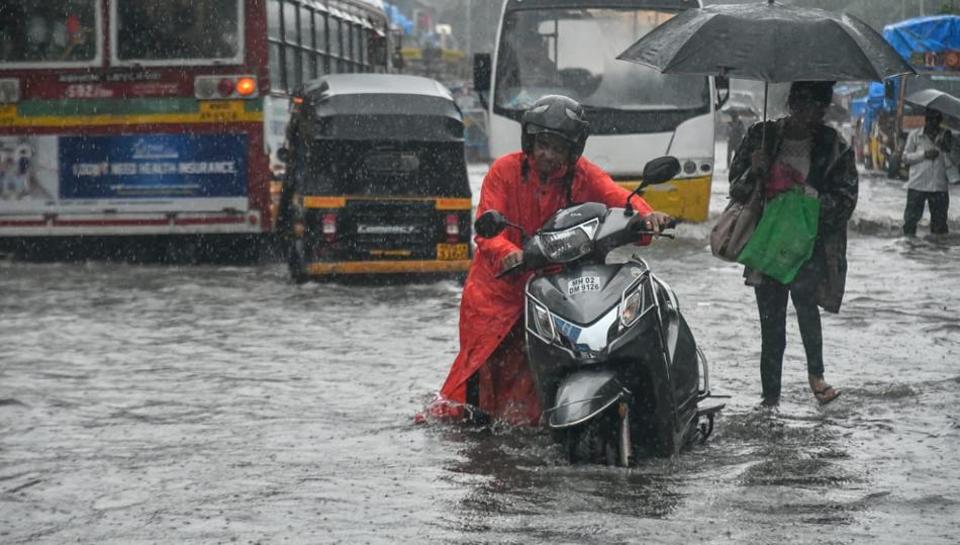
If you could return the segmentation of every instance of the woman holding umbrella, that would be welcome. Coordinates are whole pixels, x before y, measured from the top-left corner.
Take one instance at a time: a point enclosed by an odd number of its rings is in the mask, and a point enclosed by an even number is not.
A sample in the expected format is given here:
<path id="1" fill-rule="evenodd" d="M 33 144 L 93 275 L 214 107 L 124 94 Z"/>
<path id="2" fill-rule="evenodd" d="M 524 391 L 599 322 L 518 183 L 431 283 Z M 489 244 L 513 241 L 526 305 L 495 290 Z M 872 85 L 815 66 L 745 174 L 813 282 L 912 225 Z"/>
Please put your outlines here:
<path id="1" fill-rule="evenodd" d="M 785 345 L 785 311 L 788 294 L 794 301 L 807 354 L 810 385 L 820 403 L 828 403 L 839 395 L 823 378 L 821 328 L 818 305 L 830 312 L 838 312 L 844 290 L 846 267 L 846 224 L 856 204 L 858 183 L 852 150 L 836 132 L 823 124 L 823 117 L 831 101 L 833 80 L 874 81 L 915 72 L 877 31 L 855 17 L 814 8 L 791 6 L 768 0 L 749 3 L 716 5 L 683 11 L 639 39 L 617 58 L 657 68 L 663 73 L 712 75 L 772 82 L 793 82 L 789 99 L 790 115 L 782 120 L 755 125 L 741 143 L 730 170 L 733 197 L 739 199 L 757 183 L 768 193 L 800 181 L 807 192 L 816 192 L 821 210 L 814 253 L 789 286 L 747 270 L 748 283 L 755 286 L 761 321 L 762 348 L 761 363 L 764 403 L 774 406 L 779 400 L 782 359 Z M 763 116 L 766 120 L 766 95 Z"/>
<path id="2" fill-rule="evenodd" d="M 754 286 L 761 325 L 761 379 L 764 405 L 771 406 L 778 404 L 781 392 L 782 361 L 785 349 L 786 313 L 788 295 L 793 301 L 806 354 L 809 385 L 819 403 L 826 404 L 835 399 L 840 392 L 825 382 L 821 324 L 818 304 L 828 311 L 837 312 L 843 295 L 846 270 L 846 226 L 857 202 L 858 180 L 853 151 L 837 132 L 822 122 L 831 101 L 834 82 L 794 82 L 791 86 L 788 101 L 789 115 L 781 120 L 754 124 L 738 148 L 730 169 L 730 198 L 745 202 L 753 191 L 763 191 L 765 199 L 769 200 L 778 193 L 797 186 L 820 201 L 820 214 L 817 237 L 813 254 L 790 284 L 786 285 L 747 267 L 744 272 L 747 285 Z"/>

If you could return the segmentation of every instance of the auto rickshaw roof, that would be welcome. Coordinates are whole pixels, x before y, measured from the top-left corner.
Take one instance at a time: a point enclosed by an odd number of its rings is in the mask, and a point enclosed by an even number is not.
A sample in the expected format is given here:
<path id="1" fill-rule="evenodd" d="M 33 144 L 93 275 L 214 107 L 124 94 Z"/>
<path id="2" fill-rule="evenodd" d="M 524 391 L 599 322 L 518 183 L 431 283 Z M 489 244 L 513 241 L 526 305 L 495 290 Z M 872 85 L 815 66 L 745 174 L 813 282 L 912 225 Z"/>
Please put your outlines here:
<path id="1" fill-rule="evenodd" d="M 457 141 L 463 139 L 463 116 L 449 91 L 437 81 L 425 77 L 388 74 L 335 74 L 311 81 L 298 93 L 304 100 L 303 108 L 307 109 L 317 121 L 325 120 L 321 129 L 313 135 L 318 138 L 358 139 L 362 140 L 379 139 L 431 141 Z"/>
<path id="2" fill-rule="evenodd" d="M 350 73 L 324 76 L 306 83 L 303 92 L 304 96 L 314 98 L 361 94 L 394 94 L 399 96 L 408 95 L 434 97 L 453 101 L 452 93 L 436 80 L 418 76 L 392 74 Z"/>

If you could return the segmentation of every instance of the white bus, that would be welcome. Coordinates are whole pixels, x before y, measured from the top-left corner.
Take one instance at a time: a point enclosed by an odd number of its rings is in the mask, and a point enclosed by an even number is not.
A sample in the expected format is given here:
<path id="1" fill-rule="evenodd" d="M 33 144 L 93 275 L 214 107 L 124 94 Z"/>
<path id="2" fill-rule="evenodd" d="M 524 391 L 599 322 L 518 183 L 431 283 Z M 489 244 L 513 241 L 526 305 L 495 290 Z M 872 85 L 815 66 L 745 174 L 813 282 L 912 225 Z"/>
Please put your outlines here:
<path id="1" fill-rule="evenodd" d="M 617 182 L 630 190 L 637 186 L 645 162 L 660 155 L 673 155 L 681 161 L 682 171 L 674 181 L 648 188 L 644 196 L 654 207 L 688 221 L 706 221 L 714 163 L 715 113 L 718 104 L 714 79 L 702 76 L 664 75 L 650 68 L 615 58 L 642 36 L 684 9 L 700 7 L 700 0 L 507 0 L 504 5 L 494 55 L 478 54 L 475 59 L 474 81 L 486 108 L 490 156 L 495 158 L 520 148 L 520 121 L 523 111 L 537 99 L 548 94 L 562 94 L 580 101 L 585 107 L 591 131 L 584 155 L 608 171 Z"/>

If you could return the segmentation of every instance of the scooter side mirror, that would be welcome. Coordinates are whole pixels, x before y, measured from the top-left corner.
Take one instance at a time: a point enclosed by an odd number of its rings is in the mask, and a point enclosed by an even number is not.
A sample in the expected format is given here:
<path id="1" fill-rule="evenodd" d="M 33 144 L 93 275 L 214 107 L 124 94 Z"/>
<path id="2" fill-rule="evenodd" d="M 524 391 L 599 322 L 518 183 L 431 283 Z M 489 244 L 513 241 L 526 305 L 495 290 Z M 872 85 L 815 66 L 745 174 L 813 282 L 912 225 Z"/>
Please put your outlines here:
<path id="1" fill-rule="evenodd" d="M 474 229 L 477 235 L 486 238 L 490 238 L 495 236 L 502 232 L 509 224 L 505 217 L 499 212 L 495 210 L 488 210 L 481 215 L 474 223 Z"/>
<path id="2" fill-rule="evenodd" d="M 646 164 L 643 171 L 641 187 L 663 183 L 672 179 L 682 170 L 678 159 L 671 156 L 664 156 L 653 159 Z"/>
<path id="3" fill-rule="evenodd" d="M 672 179 L 682 170 L 678 159 L 671 156 L 663 156 L 650 160 L 644 167 L 641 183 L 634 189 L 626 199 L 625 207 L 625 215 L 629 216 L 633 214 L 633 210 L 630 200 L 634 195 L 642 192 L 643 188 L 652 185 L 663 183 Z"/>

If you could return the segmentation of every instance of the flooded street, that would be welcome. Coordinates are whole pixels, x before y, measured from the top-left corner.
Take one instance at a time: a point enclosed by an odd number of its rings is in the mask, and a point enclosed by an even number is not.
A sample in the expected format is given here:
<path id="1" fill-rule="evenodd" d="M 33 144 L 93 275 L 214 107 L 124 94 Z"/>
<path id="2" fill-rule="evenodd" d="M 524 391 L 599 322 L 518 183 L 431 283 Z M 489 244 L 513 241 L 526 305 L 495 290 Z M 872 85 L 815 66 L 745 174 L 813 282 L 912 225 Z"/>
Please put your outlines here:
<path id="1" fill-rule="evenodd" d="M 250 268 L 141 266 L 103 263 L 45 265 L 0 262 L 0 544 L 276 543 L 474 543 L 951 544 L 960 537 L 960 289 L 960 203 L 951 209 L 951 237 L 937 240 L 897 238 L 905 193 L 900 183 L 865 177 L 851 235 L 847 295 L 840 315 L 823 314 L 826 376 L 844 394 L 827 408 L 818 408 L 807 386 L 803 351 L 791 306 L 782 403 L 778 411 L 758 410 L 760 338 L 753 292 L 743 285 L 739 266 L 713 259 L 706 244 L 709 225 L 681 225 L 677 236 L 642 251 L 655 271 L 675 288 L 688 321 L 709 360 L 714 392 L 732 395 L 712 437 L 672 460 L 644 460 L 637 468 L 570 467 L 545 433 L 532 430 L 477 431 L 433 424 L 414 425 L 413 416 L 437 390 L 457 350 L 458 283 L 444 282 L 414 286 L 293 285 L 282 264 Z M 725 206 L 725 173 L 718 173 L 711 207 L 713 218 Z M 473 168 L 474 192 L 483 170 Z"/>

